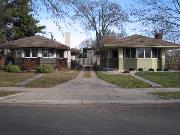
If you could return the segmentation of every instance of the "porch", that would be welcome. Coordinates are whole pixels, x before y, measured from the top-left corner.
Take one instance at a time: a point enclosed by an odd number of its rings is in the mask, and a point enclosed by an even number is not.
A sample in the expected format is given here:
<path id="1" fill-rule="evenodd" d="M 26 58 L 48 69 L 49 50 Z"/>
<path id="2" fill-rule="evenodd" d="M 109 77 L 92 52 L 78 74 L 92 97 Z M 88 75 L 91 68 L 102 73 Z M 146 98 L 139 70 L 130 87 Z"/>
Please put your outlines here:
<path id="1" fill-rule="evenodd" d="M 121 72 L 125 70 L 137 70 L 140 68 L 144 69 L 142 70 L 147 70 L 151 68 L 152 68 L 156 71 L 158 69 L 162 69 L 167 68 L 167 64 L 165 60 L 165 53 L 166 49 L 162 48 L 119 48 L 115 49 L 107 48 L 101 52 L 101 69 L 104 70 L 118 70 Z"/>

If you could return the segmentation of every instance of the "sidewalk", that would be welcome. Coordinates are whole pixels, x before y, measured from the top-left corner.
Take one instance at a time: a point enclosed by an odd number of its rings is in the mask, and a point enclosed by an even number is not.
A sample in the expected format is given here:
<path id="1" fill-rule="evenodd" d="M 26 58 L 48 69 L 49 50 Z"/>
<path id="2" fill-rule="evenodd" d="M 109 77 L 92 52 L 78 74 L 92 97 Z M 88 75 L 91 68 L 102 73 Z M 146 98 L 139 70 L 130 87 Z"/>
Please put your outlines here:
<path id="1" fill-rule="evenodd" d="M 178 88 L 149 88 L 133 89 L 129 89 L 121 88 L 112 84 L 106 82 L 102 80 L 98 79 L 94 71 L 91 71 L 91 78 L 83 78 L 83 71 L 81 71 L 77 78 L 67 82 L 63 84 L 58 85 L 52 88 L 34 88 L 12 87 L 0 87 L 0 90 L 26 91 L 16 96 L 8 97 L 4 97 L 0 99 L 0 103 L 11 103 L 34 104 L 100 104 L 136 104 L 160 104 L 165 103 L 163 104 L 172 103 L 180 103 L 180 99 L 163 100 L 156 96 L 154 96 L 148 93 L 160 91 L 180 91 L 180 89 Z"/>

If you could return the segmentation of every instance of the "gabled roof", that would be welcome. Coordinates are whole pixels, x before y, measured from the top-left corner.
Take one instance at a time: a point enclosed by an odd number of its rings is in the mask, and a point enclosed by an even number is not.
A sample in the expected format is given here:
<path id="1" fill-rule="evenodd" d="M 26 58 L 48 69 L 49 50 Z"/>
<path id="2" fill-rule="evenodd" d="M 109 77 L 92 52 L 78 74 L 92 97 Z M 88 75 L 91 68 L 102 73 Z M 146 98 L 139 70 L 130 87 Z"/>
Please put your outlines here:
<path id="1" fill-rule="evenodd" d="M 129 36 L 124 38 L 111 40 L 105 43 L 104 42 L 104 47 L 163 47 L 172 48 L 170 47 L 175 48 L 180 48 L 180 44 L 177 44 L 170 42 L 159 39 L 147 37 L 146 36 L 138 35 L 137 34 L 135 35 Z"/>
<path id="2" fill-rule="evenodd" d="M 28 37 L 12 41 L 7 42 L 2 44 L 0 44 L 0 49 L 6 49 L 21 48 L 49 48 L 64 49 L 68 49 L 70 48 L 65 45 L 51 39 L 46 38 L 42 36 L 30 36 L 32 37 Z"/>

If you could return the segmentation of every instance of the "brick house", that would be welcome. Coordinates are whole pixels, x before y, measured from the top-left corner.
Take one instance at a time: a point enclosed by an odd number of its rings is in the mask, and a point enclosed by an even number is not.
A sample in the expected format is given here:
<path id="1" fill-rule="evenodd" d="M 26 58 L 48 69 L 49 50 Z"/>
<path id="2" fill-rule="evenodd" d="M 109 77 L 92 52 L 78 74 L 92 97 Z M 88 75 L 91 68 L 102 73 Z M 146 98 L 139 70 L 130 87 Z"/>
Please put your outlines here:
<path id="1" fill-rule="evenodd" d="M 18 65 L 23 69 L 28 70 L 32 70 L 36 68 L 38 66 L 44 64 L 50 64 L 55 68 L 61 69 L 63 68 L 67 68 L 67 60 L 69 59 L 67 54 L 66 53 L 70 50 L 69 47 L 51 39 L 46 38 L 42 36 L 30 36 L 32 37 L 28 37 L 12 41 L 7 42 L 2 44 L 0 44 L 0 67 L 3 67 L 3 65 L 8 64 L 14 64 Z"/>

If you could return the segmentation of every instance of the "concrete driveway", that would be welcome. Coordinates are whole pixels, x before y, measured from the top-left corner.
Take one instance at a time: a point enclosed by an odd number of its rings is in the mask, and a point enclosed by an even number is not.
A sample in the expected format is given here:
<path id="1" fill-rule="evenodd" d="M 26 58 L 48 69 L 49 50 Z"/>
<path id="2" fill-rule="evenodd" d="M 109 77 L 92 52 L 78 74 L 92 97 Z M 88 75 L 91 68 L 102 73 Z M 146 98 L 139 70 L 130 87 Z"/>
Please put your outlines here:
<path id="1" fill-rule="evenodd" d="M 150 92 L 159 91 L 170 91 L 168 90 L 175 91 L 180 90 L 178 89 L 166 89 L 162 88 L 156 89 L 129 89 L 121 88 L 117 86 L 111 84 L 97 78 L 94 71 L 91 71 L 91 78 L 83 78 L 83 71 L 81 71 L 77 78 L 68 82 L 56 86 L 52 88 L 22 88 L 17 87 L 13 88 L 0 88 L 1 91 L 1 89 L 8 90 L 15 90 L 28 91 L 14 96 L 6 97 L 0 99 L 0 103 L 27 103 L 58 104 L 69 104 L 90 103 L 121 103 L 125 104 L 152 103 L 163 103 L 180 102 L 180 100 L 162 100 L 157 97 L 150 94 L 149 95 Z"/>

